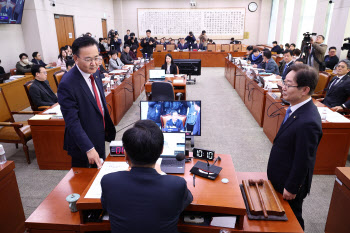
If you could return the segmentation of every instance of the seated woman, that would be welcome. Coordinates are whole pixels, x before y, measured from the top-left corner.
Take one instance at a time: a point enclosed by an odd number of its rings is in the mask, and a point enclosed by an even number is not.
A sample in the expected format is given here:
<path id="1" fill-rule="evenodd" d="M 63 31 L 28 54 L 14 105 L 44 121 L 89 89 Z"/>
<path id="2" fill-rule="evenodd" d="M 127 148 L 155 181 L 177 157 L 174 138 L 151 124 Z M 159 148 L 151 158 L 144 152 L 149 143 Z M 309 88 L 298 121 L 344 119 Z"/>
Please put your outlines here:
<path id="1" fill-rule="evenodd" d="M 251 63 L 252 65 L 256 64 L 256 65 L 260 64 L 263 60 L 263 58 L 258 49 L 253 49 L 252 54 L 251 52 L 251 56 L 248 57 L 248 60 L 252 62 Z"/>
<path id="2" fill-rule="evenodd" d="M 62 70 L 66 71 L 66 67 L 67 55 L 66 49 L 65 47 L 61 47 L 60 49 L 60 53 L 58 57 L 57 66 L 57 67 L 61 67 L 61 71 Z"/>
<path id="3" fill-rule="evenodd" d="M 165 62 L 162 66 L 161 69 L 164 69 L 166 74 L 178 74 L 178 68 L 176 64 L 175 65 L 171 54 L 169 52 L 165 57 Z"/>
<path id="4" fill-rule="evenodd" d="M 124 62 L 123 64 L 122 62 L 118 56 L 118 51 L 114 50 L 113 49 L 110 53 L 111 57 L 109 61 L 109 66 L 108 68 L 109 72 L 110 72 L 116 69 L 121 69 L 125 68 Z"/>

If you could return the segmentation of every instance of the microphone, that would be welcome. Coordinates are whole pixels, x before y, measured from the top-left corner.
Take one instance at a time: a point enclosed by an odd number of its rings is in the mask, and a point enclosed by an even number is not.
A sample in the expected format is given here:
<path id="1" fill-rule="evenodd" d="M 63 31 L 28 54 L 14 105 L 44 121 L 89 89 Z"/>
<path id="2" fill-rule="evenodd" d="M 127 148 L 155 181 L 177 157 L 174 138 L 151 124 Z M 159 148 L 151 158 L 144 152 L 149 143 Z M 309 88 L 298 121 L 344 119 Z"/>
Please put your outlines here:
<path id="1" fill-rule="evenodd" d="M 211 166 L 214 166 L 215 164 L 218 160 L 221 161 L 221 157 L 219 155 Z"/>
<path id="2" fill-rule="evenodd" d="M 183 153 L 178 153 L 176 156 L 176 160 L 179 161 L 181 161 L 185 159 L 185 154 Z"/>

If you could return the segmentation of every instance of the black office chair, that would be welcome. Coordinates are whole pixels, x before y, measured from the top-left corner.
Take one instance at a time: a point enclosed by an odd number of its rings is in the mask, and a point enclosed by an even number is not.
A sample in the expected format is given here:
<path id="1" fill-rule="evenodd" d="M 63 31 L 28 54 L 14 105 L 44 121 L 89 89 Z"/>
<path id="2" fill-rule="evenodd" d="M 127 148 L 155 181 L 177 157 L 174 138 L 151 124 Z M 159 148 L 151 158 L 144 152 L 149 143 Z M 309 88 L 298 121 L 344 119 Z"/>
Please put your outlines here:
<path id="1" fill-rule="evenodd" d="M 174 101 L 175 99 L 174 91 L 173 86 L 171 83 L 167 82 L 153 82 L 152 85 L 152 91 L 151 93 L 152 97 L 152 101 Z M 176 94 L 177 100 L 180 100 L 182 96 L 182 93 L 178 93 Z"/>

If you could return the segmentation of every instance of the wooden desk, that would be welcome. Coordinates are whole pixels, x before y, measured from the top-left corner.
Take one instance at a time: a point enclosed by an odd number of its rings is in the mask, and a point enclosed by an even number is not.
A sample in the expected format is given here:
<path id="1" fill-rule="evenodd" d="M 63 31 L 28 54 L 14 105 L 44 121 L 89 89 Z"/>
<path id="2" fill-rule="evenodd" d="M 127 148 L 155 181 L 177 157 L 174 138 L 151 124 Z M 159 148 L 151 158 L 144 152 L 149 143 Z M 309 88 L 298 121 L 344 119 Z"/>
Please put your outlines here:
<path id="1" fill-rule="evenodd" d="M 234 64 L 235 68 L 235 79 L 234 77 L 235 84 L 234 86 L 236 91 L 244 103 L 245 100 L 246 84 L 246 77 L 245 72 L 244 72 L 240 69 Z"/>
<path id="2" fill-rule="evenodd" d="M 327 175 L 334 174 L 336 167 L 343 167 L 345 166 L 350 146 L 350 123 L 340 123 L 322 122 L 322 127 L 323 135 L 317 150 L 316 160 L 314 174 L 322 174 Z M 274 99 L 269 92 L 267 93 L 266 98 L 264 123 L 263 124 L 263 131 L 272 143 L 285 116 L 287 107 L 282 107 L 280 99 Z M 313 99 L 316 106 L 321 107 L 326 107 L 323 104 Z M 268 114 L 271 115 L 274 111 L 277 116 L 275 117 L 269 117 Z"/>
<path id="3" fill-rule="evenodd" d="M 146 82 L 149 80 L 149 71 L 150 69 L 154 69 L 155 67 L 155 60 L 153 59 L 151 60 L 145 64 L 145 68 Z"/>
<path id="4" fill-rule="evenodd" d="M 174 96 L 175 100 L 177 100 L 176 95 L 177 93 L 181 93 L 183 94 L 181 100 L 186 100 L 186 79 L 179 77 L 177 78 L 166 78 L 166 80 L 165 82 L 176 80 L 180 80 L 183 82 L 179 83 L 172 83 L 174 91 Z M 154 82 L 146 82 L 145 87 L 145 89 L 147 100 L 152 100 L 152 93 L 151 95 L 152 89 L 152 83 Z"/>
<path id="5" fill-rule="evenodd" d="M 144 89 L 144 85 L 146 81 L 146 74 L 145 69 L 146 71 L 145 65 L 143 66 L 132 74 L 133 93 L 133 101 L 137 101 L 136 100 L 142 92 Z"/>
<path id="6" fill-rule="evenodd" d="M 113 89 L 112 90 L 113 105 L 114 117 L 114 124 L 117 125 L 121 120 L 127 111 L 129 110 L 133 103 L 134 95 L 132 81 L 132 77 L 125 79 L 120 85 Z"/>
<path id="7" fill-rule="evenodd" d="M 0 228 L 1 232 L 12 233 L 23 233 L 25 230 L 25 217 L 20 195 L 16 178 L 14 170 L 15 168 L 15 163 L 12 161 L 8 161 L 4 164 L 0 165 L 0 204 L 1 208 L 0 213 Z"/>
<path id="8" fill-rule="evenodd" d="M 25 226 L 32 233 L 66 233 L 110 230 L 110 224 L 107 220 L 101 223 L 80 223 L 80 212 L 71 213 L 65 198 L 72 193 L 77 193 L 82 196 L 78 203 L 79 208 L 91 208 L 91 206 L 98 208 L 102 208 L 100 199 L 84 199 L 84 191 L 97 173 L 97 169 L 79 168 L 72 168 L 57 186 L 39 206 L 26 221 Z M 230 155 L 219 155 L 223 159 L 218 165 L 224 167 L 217 179 L 213 181 L 200 177 L 196 176 L 196 187 L 192 186 L 193 179 L 189 172 L 194 162 L 186 164 L 186 171 L 185 175 L 179 175 L 184 177 L 194 197 L 193 203 L 185 210 L 192 211 L 216 212 L 219 210 L 224 213 L 228 213 L 245 214 L 245 208 L 239 188 L 242 179 L 247 179 L 251 178 L 255 179 L 266 178 L 266 173 L 235 173 Z M 267 232 L 274 233 L 281 232 L 298 233 L 303 232 L 291 209 L 286 201 L 282 200 L 281 194 L 278 194 L 279 197 L 288 217 L 288 221 L 264 221 L 250 220 L 245 216 L 240 223 L 243 227 L 243 230 L 235 229 L 229 229 L 233 232 Z M 219 232 L 220 227 L 207 227 L 190 225 L 186 225 L 179 221 L 178 230 L 182 232 Z M 229 179 L 229 184 L 224 184 L 220 181 L 224 177 Z M 115 160 L 120 161 L 125 158 L 114 158 L 108 157 L 107 161 Z M 215 198 L 212 198 L 214 194 Z"/>
<path id="9" fill-rule="evenodd" d="M 165 60 L 165 55 L 169 53 L 172 55 L 173 59 L 201 59 L 201 66 L 204 67 L 225 67 L 225 57 L 227 56 L 228 52 L 214 52 L 200 51 L 182 52 L 178 51 L 176 52 L 155 52 L 153 53 L 153 57 L 155 61 L 155 67 L 160 67 L 164 64 Z M 231 53 L 233 57 L 240 57 L 245 55 L 247 53 L 243 52 L 229 52 Z"/>
<path id="10" fill-rule="evenodd" d="M 334 187 L 332 196 L 327 220 L 325 228 L 325 233 L 348 233 L 350 228 L 349 216 L 350 202 L 350 167 L 337 167 L 335 173 L 335 174 L 339 182 L 336 180 L 334 184 Z"/>

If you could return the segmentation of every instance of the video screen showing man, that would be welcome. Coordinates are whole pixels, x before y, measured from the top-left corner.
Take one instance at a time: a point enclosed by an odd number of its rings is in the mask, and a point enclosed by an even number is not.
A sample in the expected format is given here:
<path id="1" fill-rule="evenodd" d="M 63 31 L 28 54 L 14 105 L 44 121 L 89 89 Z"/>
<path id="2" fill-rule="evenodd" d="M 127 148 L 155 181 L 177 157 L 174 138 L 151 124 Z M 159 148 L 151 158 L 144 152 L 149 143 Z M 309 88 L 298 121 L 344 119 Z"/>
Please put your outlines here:
<path id="1" fill-rule="evenodd" d="M 1 4 L 0 5 L 1 9 L 0 14 L 0 23 L 10 23 L 10 21 L 12 17 L 13 7 L 12 9 L 13 5 L 11 1 L 12 0 L 8 0 L 4 1 L 0 1 Z"/>
<path id="2" fill-rule="evenodd" d="M 183 122 L 180 118 L 179 120 L 179 116 L 177 112 L 178 111 L 173 110 L 173 112 L 171 114 L 171 119 L 166 122 L 166 125 L 163 130 L 165 132 L 180 132 L 184 131 L 184 127 Z"/>

